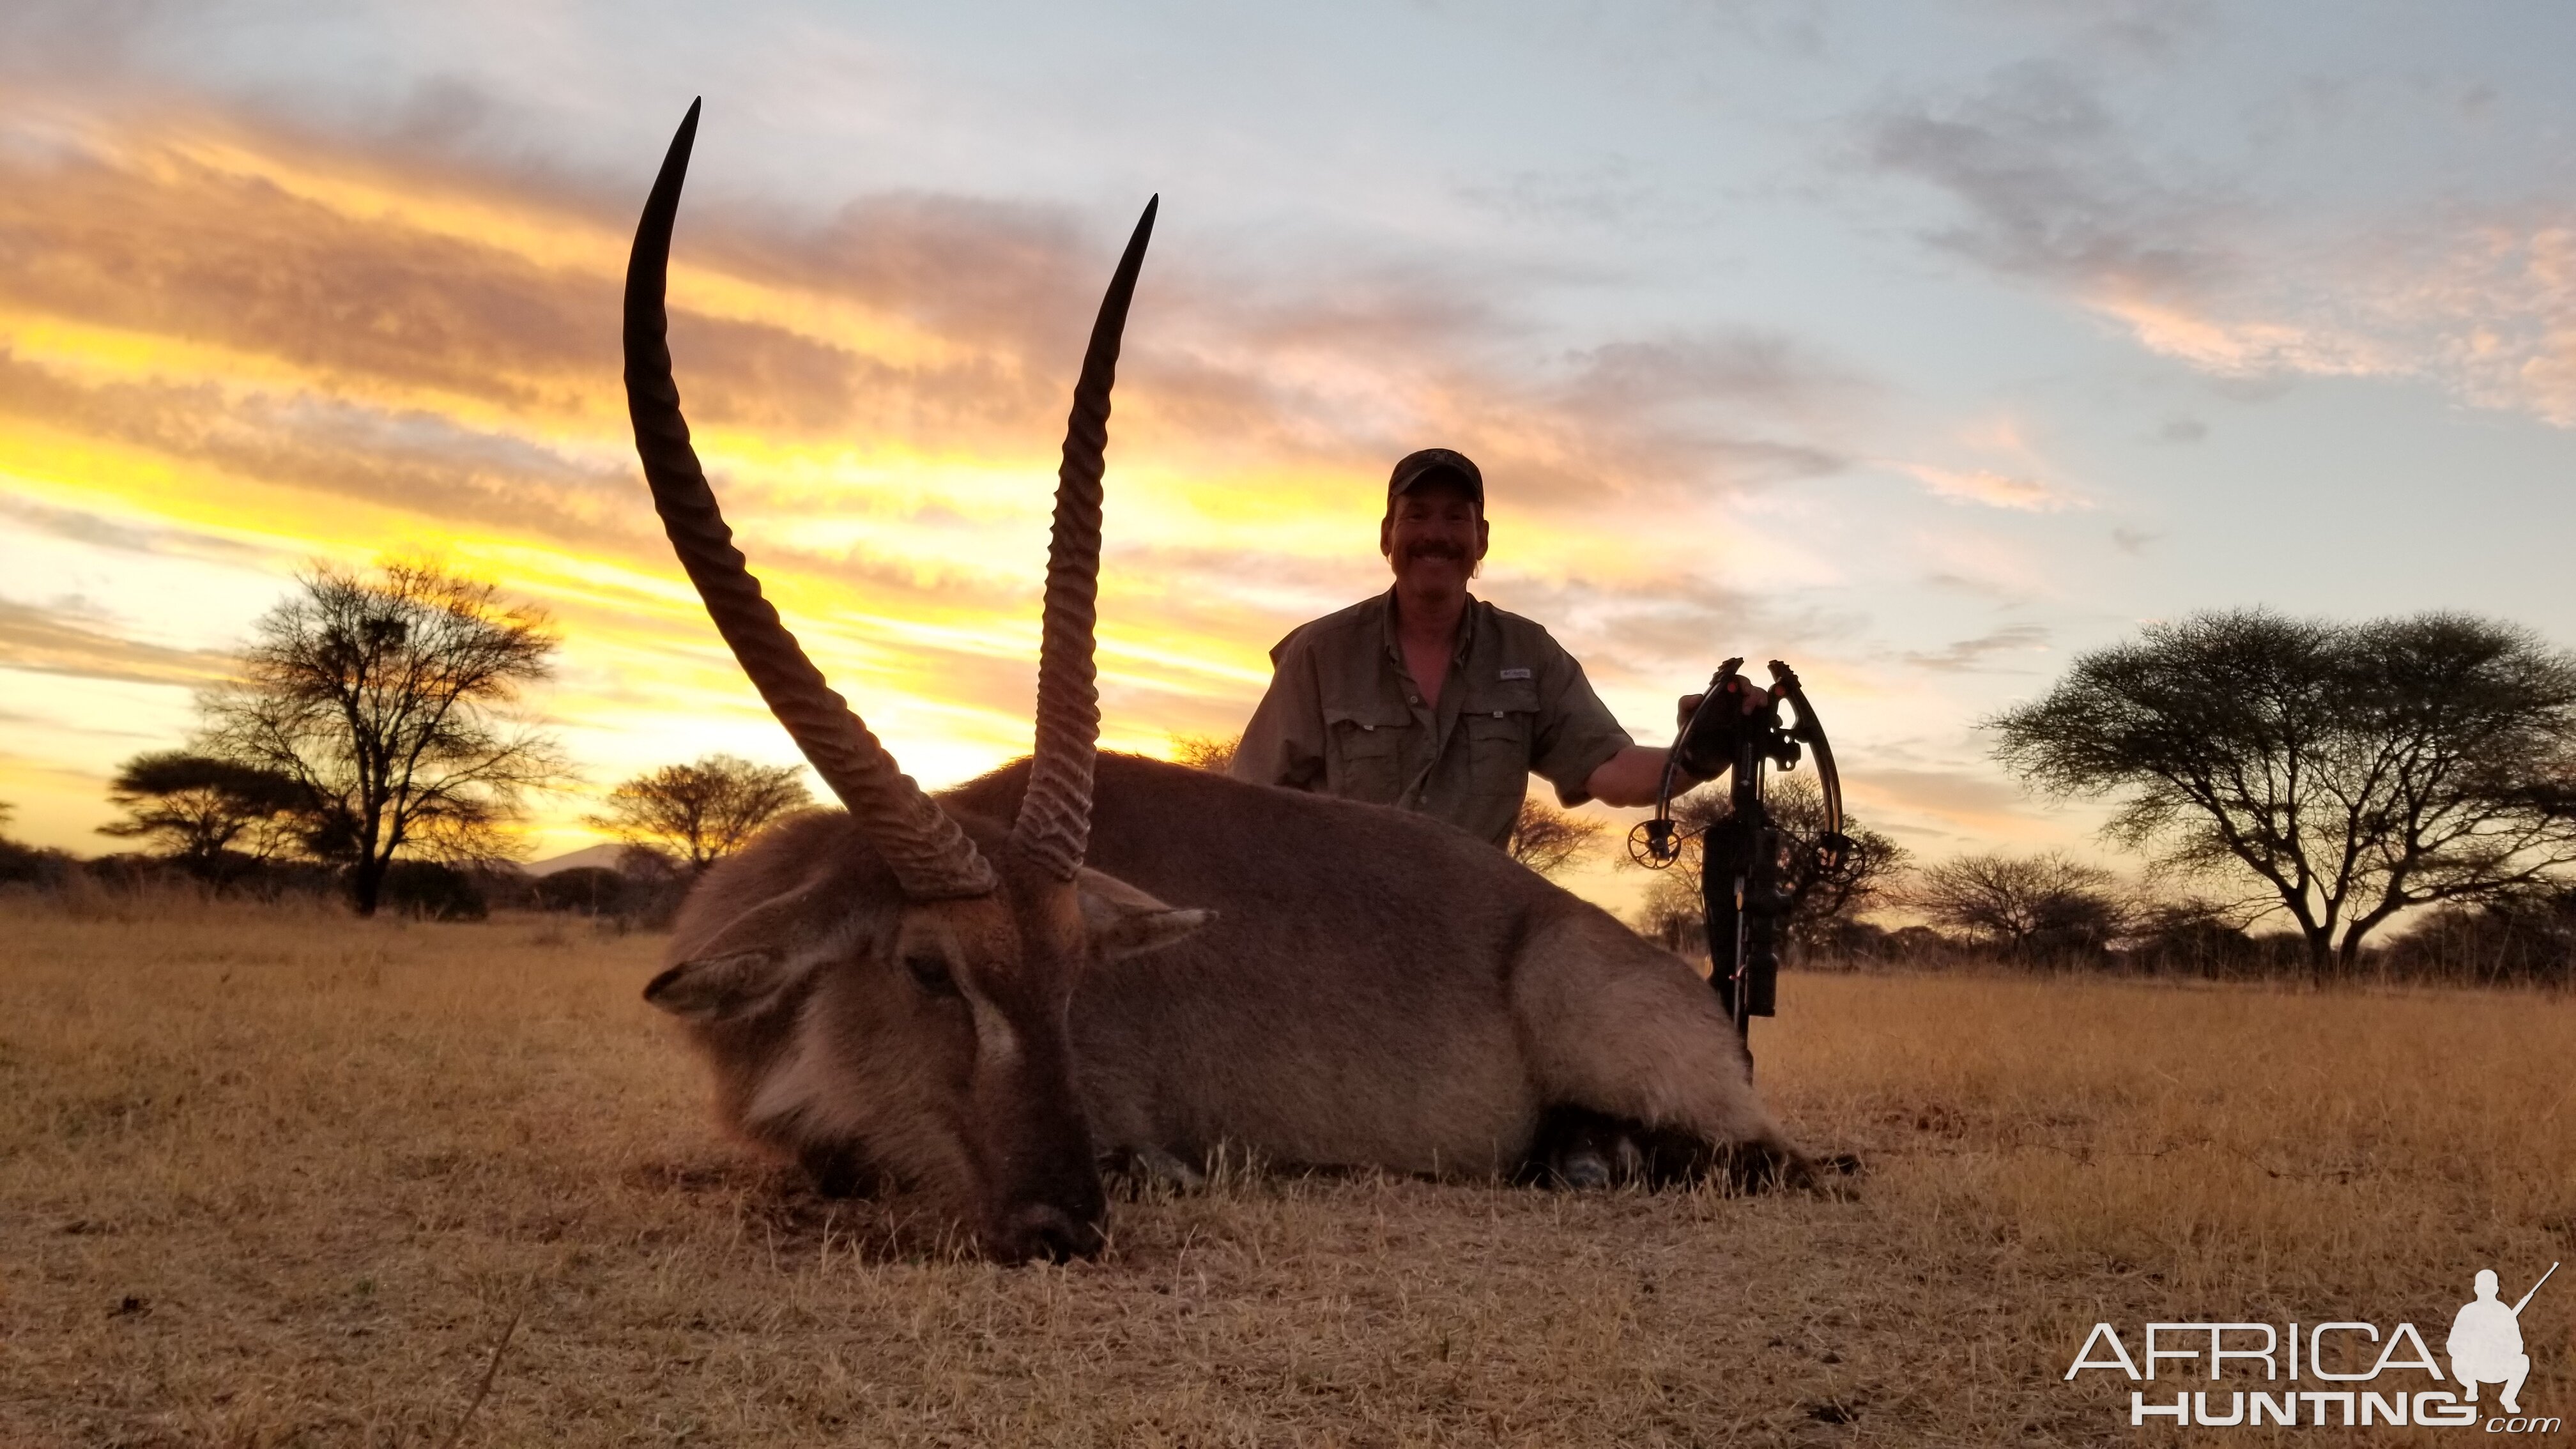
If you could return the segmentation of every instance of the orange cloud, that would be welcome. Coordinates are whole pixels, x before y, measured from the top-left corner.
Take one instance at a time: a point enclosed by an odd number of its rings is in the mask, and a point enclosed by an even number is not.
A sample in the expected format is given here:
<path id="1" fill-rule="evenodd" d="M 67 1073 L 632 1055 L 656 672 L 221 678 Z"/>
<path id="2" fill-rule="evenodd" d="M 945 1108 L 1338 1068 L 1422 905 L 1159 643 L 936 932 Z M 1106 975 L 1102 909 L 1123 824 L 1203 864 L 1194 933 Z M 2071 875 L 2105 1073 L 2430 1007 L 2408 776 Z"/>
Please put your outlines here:
<path id="1" fill-rule="evenodd" d="M 765 734 L 761 715 L 667 556 L 625 436 L 616 329 L 630 206 L 650 157 L 619 181 L 529 183 L 263 132 L 230 117 L 161 115 L 127 124 L 1 117 L 0 259 L 0 518 L 76 547 L 284 574 L 313 557 L 358 564 L 388 550 L 430 550 L 554 611 L 568 639 L 550 709 L 603 777 Z M 1846 467 L 1833 438 L 1871 389 L 1779 336 L 1667 336 L 1511 367 L 1513 322 L 1478 279 L 1372 262 L 1310 276 L 1245 275 L 1188 255 L 1156 256 L 1140 293 L 1117 393 L 1100 661 L 1111 745 L 1160 750 L 1170 733 L 1234 730 L 1267 680 L 1267 647 L 1295 624 L 1384 586 L 1374 533 L 1387 461 L 1434 439 L 1474 452 L 1491 478 L 1502 545 L 1489 582 L 1505 603 L 1548 613 L 1612 689 L 1704 673 L 1707 638 L 1763 615 L 1702 583 L 1730 496 Z M 1026 748 L 1047 507 L 1070 382 L 1122 218 L 967 197 L 862 196 L 817 224 L 709 202 L 683 217 L 673 280 L 672 349 L 697 440 L 755 567 L 816 659 L 924 779 L 960 779 Z M 0 664 L 182 689 L 222 670 L 221 655 L 144 643 L 0 588 Z M 136 600 L 135 608 L 187 617 L 187 599 Z"/>
<path id="2" fill-rule="evenodd" d="M 101 625 L 106 621 L 87 619 L 69 613 L 0 599 L 0 666 L 23 671 L 141 683 L 192 686 L 212 683 L 229 673 L 230 660 L 220 652 L 176 649 L 128 639 Z"/>
<path id="3" fill-rule="evenodd" d="M 2036 478 L 2011 475 L 1989 469 L 1949 469 L 1926 464 L 1902 463 L 1893 465 L 1922 482 L 1936 496 L 1954 502 L 1973 503 L 2016 511 L 2053 512 L 2086 506 L 2078 496 Z"/>

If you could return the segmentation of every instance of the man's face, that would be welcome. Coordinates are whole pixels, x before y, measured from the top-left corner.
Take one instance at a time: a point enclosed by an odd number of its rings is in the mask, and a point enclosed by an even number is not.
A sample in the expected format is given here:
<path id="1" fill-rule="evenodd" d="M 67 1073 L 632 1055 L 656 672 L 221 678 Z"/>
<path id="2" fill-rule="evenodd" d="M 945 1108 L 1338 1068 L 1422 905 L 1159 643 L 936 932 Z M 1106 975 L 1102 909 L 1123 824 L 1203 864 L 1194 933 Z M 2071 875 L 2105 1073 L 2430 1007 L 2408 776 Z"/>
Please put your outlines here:
<path id="1" fill-rule="evenodd" d="M 1396 576 L 1409 592 L 1435 594 L 1462 591 L 1486 552 L 1489 534 L 1476 504 L 1464 485 L 1442 477 L 1421 481 L 1397 498 L 1381 529 L 1381 549 Z"/>

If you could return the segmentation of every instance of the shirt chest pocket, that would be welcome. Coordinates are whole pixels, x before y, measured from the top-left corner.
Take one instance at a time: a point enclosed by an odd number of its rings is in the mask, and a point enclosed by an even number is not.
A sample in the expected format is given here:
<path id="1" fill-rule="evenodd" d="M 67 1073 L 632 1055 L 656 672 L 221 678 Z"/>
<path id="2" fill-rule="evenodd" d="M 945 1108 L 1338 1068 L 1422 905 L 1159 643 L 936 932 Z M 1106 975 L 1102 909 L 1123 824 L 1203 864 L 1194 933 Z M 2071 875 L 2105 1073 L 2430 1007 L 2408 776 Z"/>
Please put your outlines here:
<path id="1" fill-rule="evenodd" d="M 1323 711 L 1328 732 L 1326 792 L 1336 796 L 1379 804 L 1395 804 L 1403 786 L 1403 743 L 1413 723 L 1408 715 L 1397 719 L 1375 709 L 1326 707 Z"/>
<path id="2" fill-rule="evenodd" d="M 1462 701 L 1459 725 L 1467 738 L 1470 790 L 1475 794 L 1520 798 L 1527 790 L 1527 777 L 1535 754 L 1538 705 L 1535 688 L 1525 681 L 1506 681 L 1473 693 Z"/>

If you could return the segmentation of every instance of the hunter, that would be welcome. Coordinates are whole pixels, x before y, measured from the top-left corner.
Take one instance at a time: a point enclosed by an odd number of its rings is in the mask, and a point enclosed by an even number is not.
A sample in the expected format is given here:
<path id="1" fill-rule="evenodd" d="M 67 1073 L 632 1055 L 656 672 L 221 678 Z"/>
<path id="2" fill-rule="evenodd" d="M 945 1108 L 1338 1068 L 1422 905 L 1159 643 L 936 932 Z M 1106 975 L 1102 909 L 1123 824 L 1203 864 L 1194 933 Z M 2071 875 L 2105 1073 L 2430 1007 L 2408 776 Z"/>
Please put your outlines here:
<path id="1" fill-rule="evenodd" d="M 1578 662 L 1537 623 L 1474 598 L 1466 591 L 1489 547 L 1481 471 L 1459 452 L 1436 447 L 1406 455 L 1390 474 L 1379 545 L 1395 576 L 1388 592 L 1299 627 L 1273 648 L 1274 678 L 1237 748 L 1230 772 L 1241 780 L 1330 794 L 1431 815 L 1507 849 L 1533 772 L 1547 779 L 1568 808 L 1596 799 L 1613 806 L 1653 805 L 1670 750 L 1636 744 L 1595 694 Z M 1675 794 L 1723 772 L 1731 753 L 1723 728 L 1704 727 L 1681 751 Z M 1744 710 L 1758 709 L 1763 696 L 1747 689 Z M 1681 702 L 1684 718 L 1699 700 L 1692 695 Z"/>
<path id="2" fill-rule="evenodd" d="M 1481 470 L 1462 453 L 1435 447 L 1406 455 L 1390 474 L 1379 545 L 1396 578 L 1388 592 L 1301 626 L 1273 648 L 1274 678 L 1237 748 L 1230 771 L 1239 780 L 1331 794 L 1430 815 L 1508 849 L 1532 773 L 1546 778 L 1568 808 L 1595 799 L 1614 806 L 1652 806 L 1671 750 L 1637 745 L 1594 693 L 1578 662 L 1538 624 L 1467 594 L 1489 544 Z M 1626 1124 L 1568 1109 L 1545 1125 L 1530 1157 L 1533 1169 L 1571 1188 L 1599 1188 L 1635 1171 L 1635 1148 Z M 1675 794 L 1723 773 L 1734 753 L 1730 716 L 1715 710 L 1678 749 Z M 1745 686 L 1743 712 L 1760 708 L 1767 696 Z M 1685 721 L 1700 701 L 1692 695 L 1679 702 Z"/>

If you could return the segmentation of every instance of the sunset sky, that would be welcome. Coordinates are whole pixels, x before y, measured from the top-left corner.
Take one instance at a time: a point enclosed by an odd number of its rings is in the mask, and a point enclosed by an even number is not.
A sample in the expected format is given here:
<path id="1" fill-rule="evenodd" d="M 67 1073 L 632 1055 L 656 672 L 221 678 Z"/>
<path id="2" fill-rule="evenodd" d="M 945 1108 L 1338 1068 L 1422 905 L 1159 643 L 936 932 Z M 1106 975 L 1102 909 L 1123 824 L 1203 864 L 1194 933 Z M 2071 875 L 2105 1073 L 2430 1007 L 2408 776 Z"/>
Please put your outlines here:
<path id="1" fill-rule="evenodd" d="M 1665 739 L 1674 698 L 1731 653 L 1796 661 L 1838 741 L 1854 810 L 1928 859 L 1990 846 L 2088 845 L 2094 815 L 2028 798 L 1990 763 L 1975 723 L 2145 621 L 2236 604 L 2348 617 L 2446 607 L 2506 617 L 2576 644 L 2576 598 L 2562 561 L 2576 518 L 2576 9 L 2133 3 L 1422 5 L 58 5 L 0 9 L 0 789 L 22 838 L 95 854 L 114 764 L 188 734 L 191 697 L 303 567 L 426 551 L 547 607 L 566 634 L 559 679 L 536 700 L 585 769 L 582 789 L 543 801 L 534 854 L 590 844 L 579 818 L 623 775 L 711 750 L 794 758 L 715 638 L 662 542 L 634 462 L 619 389 L 617 290 L 636 209 L 689 99 L 706 109 L 675 250 L 673 352 L 701 450 L 754 565 L 820 663 L 918 777 L 947 784 L 1026 750 L 1051 475 L 1084 331 L 1123 235 L 1150 194 L 1163 197 L 1112 418 L 1101 652 L 1109 745 L 1161 754 L 1175 733 L 1238 730 L 1288 628 L 1384 587 L 1374 529 L 1392 459 L 1440 443 L 1483 464 L 1495 543 L 1479 593 L 1553 629 L 1640 738 Z"/>

